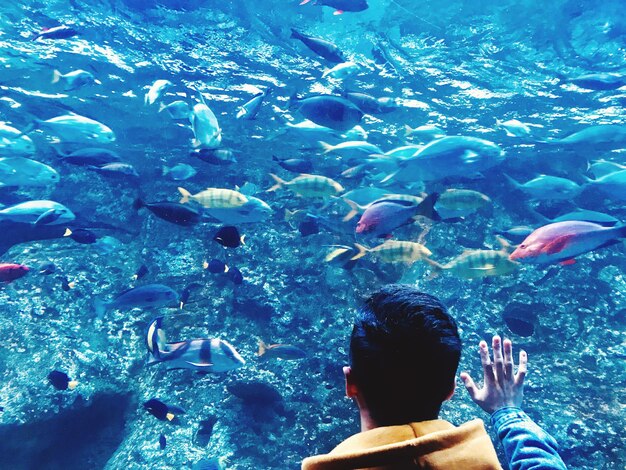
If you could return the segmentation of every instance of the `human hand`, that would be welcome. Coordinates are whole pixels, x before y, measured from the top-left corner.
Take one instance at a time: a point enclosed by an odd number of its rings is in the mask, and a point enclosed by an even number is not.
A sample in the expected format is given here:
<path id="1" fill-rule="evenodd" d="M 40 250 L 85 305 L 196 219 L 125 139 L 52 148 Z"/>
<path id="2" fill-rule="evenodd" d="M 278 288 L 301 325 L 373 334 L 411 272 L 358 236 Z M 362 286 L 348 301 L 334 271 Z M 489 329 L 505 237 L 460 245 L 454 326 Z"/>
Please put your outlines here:
<path id="1" fill-rule="evenodd" d="M 505 339 L 502 346 L 500 337 L 496 335 L 492 338 L 493 358 L 493 363 L 491 362 L 487 344 L 484 340 L 479 343 L 479 350 L 484 373 L 484 386 L 480 390 L 467 372 L 460 373 L 460 377 L 474 402 L 479 405 L 482 409 L 490 414 L 501 408 L 509 406 L 520 407 L 523 399 L 523 384 L 527 369 L 527 356 L 524 350 L 520 351 L 518 371 L 514 375 L 514 365 L 512 357 L 512 344 L 510 340 Z"/>

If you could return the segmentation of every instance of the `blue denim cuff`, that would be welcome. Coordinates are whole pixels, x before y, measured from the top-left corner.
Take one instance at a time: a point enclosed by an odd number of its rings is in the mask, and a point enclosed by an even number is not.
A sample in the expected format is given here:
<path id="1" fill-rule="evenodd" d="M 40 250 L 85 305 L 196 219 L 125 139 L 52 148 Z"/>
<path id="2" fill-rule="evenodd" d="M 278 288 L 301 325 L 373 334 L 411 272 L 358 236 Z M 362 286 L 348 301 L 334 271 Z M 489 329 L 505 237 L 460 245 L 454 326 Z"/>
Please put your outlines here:
<path id="1" fill-rule="evenodd" d="M 532 421 L 528 415 L 518 407 L 509 406 L 496 410 L 491 416 L 491 425 L 498 431 L 502 426 L 510 424 L 516 422 L 525 422 Z"/>

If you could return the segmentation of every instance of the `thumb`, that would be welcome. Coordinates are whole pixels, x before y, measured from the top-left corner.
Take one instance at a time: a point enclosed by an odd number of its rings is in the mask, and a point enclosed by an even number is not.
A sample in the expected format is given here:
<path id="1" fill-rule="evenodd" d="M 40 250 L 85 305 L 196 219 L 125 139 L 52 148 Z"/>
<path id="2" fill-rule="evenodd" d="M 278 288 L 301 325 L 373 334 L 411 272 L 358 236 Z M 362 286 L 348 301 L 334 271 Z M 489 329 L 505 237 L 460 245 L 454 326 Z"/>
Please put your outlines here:
<path id="1" fill-rule="evenodd" d="M 460 377 L 464 384 L 471 398 L 473 399 L 475 398 L 477 393 L 477 389 L 476 385 L 473 380 L 468 373 L 464 372 L 460 374 Z"/>

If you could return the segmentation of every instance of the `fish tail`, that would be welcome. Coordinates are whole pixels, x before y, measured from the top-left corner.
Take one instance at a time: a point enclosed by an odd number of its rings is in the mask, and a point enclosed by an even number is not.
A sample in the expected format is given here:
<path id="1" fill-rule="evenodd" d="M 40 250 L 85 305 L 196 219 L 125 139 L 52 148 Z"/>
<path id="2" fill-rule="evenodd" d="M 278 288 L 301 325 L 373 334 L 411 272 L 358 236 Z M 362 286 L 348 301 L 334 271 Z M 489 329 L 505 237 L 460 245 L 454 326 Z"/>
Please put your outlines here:
<path id="1" fill-rule="evenodd" d="M 355 242 L 354 246 L 358 251 L 358 253 L 349 260 L 354 261 L 359 259 L 365 256 L 369 251 L 370 250 L 366 247 Z"/>
<path id="2" fill-rule="evenodd" d="M 434 192 L 429 195 L 417 206 L 416 211 L 416 215 L 423 216 L 428 218 L 434 221 L 438 221 L 442 220 L 441 217 L 434 207 L 436 203 L 439 198 L 439 193 Z"/>
<path id="3" fill-rule="evenodd" d="M 41 127 L 40 124 L 41 120 L 35 119 L 30 123 L 29 123 L 20 135 L 19 137 L 21 137 L 25 135 L 27 135 L 33 131 L 38 129 Z"/>
<path id="4" fill-rule="evenodd" d="M 514 187 L 518 188 L 520 187 L 520 183 L 507 174 L 505 173 L 503 173 L 503 174 L 509 183 L 513 185 Z"/>
<path id="5" fill-rule="evenodd" d="M 296 39 L 300 39 L 302 37 L 302 33 L 301 33 L 294 28 L 291 28 L 291 33 L 290 38 Z"/>
<path id="6" fill-rule="evenodd" d="M 495 237 L 499 244 L 500 244 L 502 251 L 507 252 L 507 253 L 511 251 L 511 245 L 508 240 L 507 240 L 503 237 L 499 235 Z"/>
<path id="7" fill-rule="evenodd" d="M 167 108 L 167 104 L 166 106 L 162 101 L 160 104 L 159 102 L 159 108 L 158 112 L 160 113 L 161 112 Z"/>
<path id="8" fill-rule="evenodd" d="M 257 354 L 257 356 L 261 357 L 262 356 L 267 352 L 267 345 L 263 340 L 259 338 L 258 340 L 259 348 Z"/>
<path id="9" fill-rule="evenodd" d="M 285 214 L 284 219 L 289 225 L 292 220 L 293 220 L 297 213 L 296 209 L 292 211 L 288 209 L 285 209 Z"/>
<path id="10" fill-rule="evenodd" d="M 323 150 L 323 154 L 326 154 L 334 150 L 334 146 L 332 146 L 332 145 L 322 141 L 319 141 L 319 143 Z"/>
<path id="11" fill-rule="evenodd" d="M 70 230 L 72 229 L 66 228 L 66 231 L 64 232 L 63 237 L 67 237 L 71 236 L 73 232 Z"/>
<path id="12" fill-rule="evenodd" d="M 293 109 L 297 107 L 298 105 L 299 98 L 297 92 L 294 92 L 290 97 L 288 103 L 288 107 L 289 109 Z"/>
<path id="13" fill-rule="evenodd" d="M 360 207 L 358 204 L 353 201 L 346 198 L 342 199 L 349 205 L 351 209 L 341 221 L 346 222 L 350 220 L 355 217 L 359 213 Z"/>
<path id="14" fill-rule="evenodd" d="M 109 304 L 107 303 L 103 300 L 97 297 L 96 297 L 93 302 L 94 309 L 97 317 L 98 319 L 102 319 L 107 310 L 108 310 Z"/>
<path id="15" fill-rule="evenodd" d="M 54 84 L 59 82 L 61 78 L 62 74 L 57 70 L 53 70 L 53 75 L 51 83 Z"/>
<path id="16" fill-rule="evenodd" d="M 408 124 L 404 126 L 405 137 L 409 137 L 415 129 L 411 128 Z"/>
<path id="17" fill-rule="evenodd" d="M 191 197 L 192 196 L 190 192 L 185 189 L 181 187 L 178 187 L 178 191 L 180 192 L 183 197 L 181 198 L 179 202 L 182 204 L 188 203 Z"/>
<path id="18" fill-rule="evenodd" d="M 162 176 L 166 176 L 169 173 L 170 169 L 170 168 L 165 165 L 162 165 L 162 169 L 161 167 L 162 172 Z"/>
<path id="19" fill-rule="evenodd" d="M 143 200 L 139 197 L 133 202 L 133 209 L 138 211 L 140 209 L 146 206 Z"/>
<path id="20" fill-rule="evenodd" d="M 426 257 L 424 260 L 426 262 L 431 266 L 432 270 L 430 274 L 426 279 L 427 281 L 435 278 L 439 276 L 444 269 L 443 265 L 431 259 Z"/>
<path id="21" fill-rule="evenodd" d="M 298 4 L 300 5 L 304 5 L 310 2 L 312 0 L 303 0 Z"/>
<path id="22" fill-rule="evenodd" d="M 165 344 L 165 335 L 162 329 L 162 323 L 163 317 L 158 317 L 152 321 L 148 328 L 146 335 L 146 343 L 149 356 L 148 365 L 154 364 L 163 361 L 163 356 Z"/>
<path id="23" fill-rule="evenodd" d="M 277 190 L 278 189 L 283 187 L 286 183 L 286 182 L 276 175 L 272 173 L 270 173 L 270 175 L 274 180 L 277 183 L 269 189 L 268 188 L 267 192 L 272 192 Z"/>

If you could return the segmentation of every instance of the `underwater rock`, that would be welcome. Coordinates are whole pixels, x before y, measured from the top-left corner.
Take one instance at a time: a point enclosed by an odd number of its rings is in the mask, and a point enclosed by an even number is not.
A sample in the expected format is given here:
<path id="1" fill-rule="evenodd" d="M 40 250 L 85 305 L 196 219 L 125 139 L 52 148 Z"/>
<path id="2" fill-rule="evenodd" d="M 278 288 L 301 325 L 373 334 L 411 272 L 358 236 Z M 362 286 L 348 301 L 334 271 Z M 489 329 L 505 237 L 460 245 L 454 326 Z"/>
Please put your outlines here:
<path id="1" fill-rule="evenodd" d="M 101 393 L 93 396 L 92 400 L 85 404 L 81 400 L 77 400 L 72 408 L 63 410 L 57 414 L 43 417 L 25 424 L 8 424 L 0 426 L 0 468 L 26 469 L 37 468 L 56 469 L 79 468 L 103 468 L 109 459 L 115 452 L 124 439 L 125 420 L 127 411 L 134 400 L 130 394 Z"/>
<path id="2" fill-rule="evenodd" d="M 519 336 L 525 337 L 529 337 L 533 335 L 538 324 L 537 315 L 537 311 L 545 308 L 539 304 L 533 304 L 529 305 L 517 302 L 507 304 L 503 312 L 503 318 L 505 323 L 511 332 Z"/>

